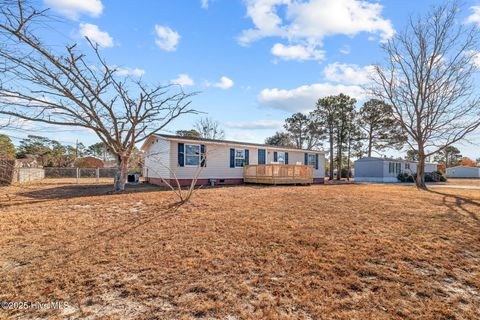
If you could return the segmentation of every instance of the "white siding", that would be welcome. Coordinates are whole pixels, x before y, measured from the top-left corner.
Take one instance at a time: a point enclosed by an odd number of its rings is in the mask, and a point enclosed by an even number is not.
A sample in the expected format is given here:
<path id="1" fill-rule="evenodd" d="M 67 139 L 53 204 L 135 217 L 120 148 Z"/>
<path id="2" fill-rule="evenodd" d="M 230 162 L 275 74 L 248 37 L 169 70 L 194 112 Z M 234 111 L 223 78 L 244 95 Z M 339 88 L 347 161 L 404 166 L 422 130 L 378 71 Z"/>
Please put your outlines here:
<path id="1" fill-rule="evenodd" d="M 168 170 L 156 162 L 161 161 L 167 163 L 178 179 L 192 179 L 200 169 L 198 179 L 204 179 L 243 178 L 243 167 L 230 168 L 230 148 L 245 149 L 249 149 L 249 164 L 258 164 L 258 149 L 266 149 L 266 163 L 273 163 L 274 151 L 283 151 L 288 152 L 289 158 L 289 164 L 304 163 L 304 155 L 306 151 L 285 150 L 266 147 L 207 142 L 183 140 L 182 141 L 172 140 L 163 140 L 160 136 L 157 142 L 146 147 L 145 166 L 145 175 L 152 178 L 165 177 L 170 177 Z M 187 166 L 181 167 L 178 164 L 178 142 L 186 144 L 204 144 L 206 147 L 206 167 L 191 167 Z M 319 162 L 318 169 L 314 171 L 314 178 L 323 178 L 325 170 L 325 158 L 322 152 L 312 151 L 308 153 L 319 153 Z M 152 154 L 160 154 L 153 157 Z M 159 152 L 159 150 L 166 151 L 168 152 Z M 173 173 L 171 178 L 174 178 Z"/>
<path id="2" fill-rule="evenodd" d="M 145 148 L 144 173 L 143 173 L 145 177 L 155 177 L 157 178 L 162 177 L 166 179 L 170 179 L 170 172 L 168 168 L 171 167 L 170 158 L 170 152 L 171 154 L 170 146 L 170 142 L 163 139 L 153 137 L 147 141 L 148 146 Z"/>
<path id="3" fill-rule="evenodd" d="M 480 167 L 466 167 L 459 166 L 455 167 L 447 168 L 446 173 L 447 177 L 452 178 L 480 178 Z"/>
<path id="4" fill-rule="evenodd" d="M 387 159 L 371 157 L 372 158 L 364 158 L 360 159 L 355 162 L 355 181 L 360 182 L 397 182 L 398 173 L 396 169 L 397 164 L 400 164 L 400 171 L 414 175 L 417 170 L 417 162 L 411 161 L 391 159 Z M 427 163 L 425 165 L 425 172 L 428 173 L 433 172 L 437 170 L 437 164 Z M 393 163 L 394 171 L 390 173 L 389 167 L 389 163 Z"/>
<path id="5" fill-rule="evenodd" d="M 206 167 L 198 168 L 200 167 L 191 167 L 185 166 L 181 168 L 178 164 L 178 141 L 171 141 L 170 144 L 171 148 L 170 159 L 170 164 L 178 179 L 192 179 L 200 169 L 200 173 L 197 177 L 201 179 L 206 178 L 243 178 L 243 167 L 230 168 L 230 146 L 209 144 L 198 142 L 198 143 L 206 145 Z M 236 147 L 239 149 L 248 149 L 250 154 L 249 158 L 251 164 L 256 163 L 256 149 L 241 147 Z M 182 141 L 182 143 L 189 144 L 195 144 L 196 142 Z"/>

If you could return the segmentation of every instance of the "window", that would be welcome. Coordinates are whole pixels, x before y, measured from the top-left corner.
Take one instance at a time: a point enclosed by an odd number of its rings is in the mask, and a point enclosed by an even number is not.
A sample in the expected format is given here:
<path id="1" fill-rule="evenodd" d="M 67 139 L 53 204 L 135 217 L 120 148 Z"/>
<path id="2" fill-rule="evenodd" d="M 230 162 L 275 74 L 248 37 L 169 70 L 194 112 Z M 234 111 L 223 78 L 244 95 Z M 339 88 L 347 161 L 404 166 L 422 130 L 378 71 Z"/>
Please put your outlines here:
<path id="1" fill-rule="evenodd" d="M 406 163 L 405 165 L 405 169 L 410 169 L 410 163 Z"/>
<path id="2" fill-rule="evenodd" d="M 308 163 L 306 164 L 311 165 L 314 167 L 316 167 L 316 158 L 315 154 L 308 154 Z"/>
<path id="3" fill-rule="evenodd" d="M 245 150 L 241 149 L 235 149 L 235 167 L 243 167 L 245 162 Z"/>
<path id="4" fill-rule="evenodd" d="M 400 173 L 401 171 L 401 163 L 399 163 L 389 162 L 389 173 Z"/>
<path id="5" fill-rule="evenodd" d="M 277 152 L 277 162 L 281 164 L 285 164 L 285 152 Z"/>
<path id="6" fill-rule="evenodd" d="M 188 166 L 199 166 L 200 162 L 200 146 L 198 145 L 193 145 L 185 144 L 185 164 Z"/>

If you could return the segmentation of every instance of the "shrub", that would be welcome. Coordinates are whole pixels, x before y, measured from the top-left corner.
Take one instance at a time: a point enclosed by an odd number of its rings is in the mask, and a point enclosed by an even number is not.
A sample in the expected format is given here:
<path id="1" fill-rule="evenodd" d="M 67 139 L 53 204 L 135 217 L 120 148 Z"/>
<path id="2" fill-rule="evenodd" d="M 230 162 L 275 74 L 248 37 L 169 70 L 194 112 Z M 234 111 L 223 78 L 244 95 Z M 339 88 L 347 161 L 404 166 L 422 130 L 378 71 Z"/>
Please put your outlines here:
<path id="1" fill-rule="evenodd" d="M 79 158 L 76 160 L 74 165 L 77 167 L 82 168 L 103 168 L 103 161 L 102 161 L 99 159 L 92 157 L 85 157 L 83 158 Z"/>
<path id="2" fill-rule="evenodd" d="M 411 174 L 404 172 L 402 172 L 398 174 L 397 179 L 401 182 L 414 182 L 414 176 L 410 175 Z"/>
<path id="3" fill-rule="evenodd" d="M 341 172 L 342 178 L 347 178 L 347 175 L 350 179 L 351 178 L 353 177 L 351 169 L 350 171 L 346 168 L 342 168 Z"/>
<path id="4" fill-rule="evenodd" d="M 15 160 L 7 159 L 0 158 L 0 185 L 9 184 L 11 183 L 13 178 L 14 172 Z"/>
<path id="5" fill-rule="evenodd" d="M 445 182 L 447 181 L 446 177 L 442 175 L 443 174 L 439 171 L 435 171 L 437 172 L 429 173 L 425 173 L 425 182 Z M 402 172 L 398 174 L 397 179 L 401 182 L 415 182 L 416 177 L 417 177 L 416 173 L 412 175 L 409 174 L 405 172 Z"/>

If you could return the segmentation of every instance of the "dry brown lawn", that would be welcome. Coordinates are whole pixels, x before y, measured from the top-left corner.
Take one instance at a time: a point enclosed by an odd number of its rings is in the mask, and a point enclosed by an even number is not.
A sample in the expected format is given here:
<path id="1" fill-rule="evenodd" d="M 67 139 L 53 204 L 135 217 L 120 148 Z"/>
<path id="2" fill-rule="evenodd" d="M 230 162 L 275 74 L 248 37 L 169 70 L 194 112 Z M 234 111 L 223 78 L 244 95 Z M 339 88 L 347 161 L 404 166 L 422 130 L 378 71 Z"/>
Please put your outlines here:
<path id="1" fill-rule="evenodd" d="M 110 185 L 85 186 L 53 181 L 23 188 L 0 186 L 0 301 L 67 302 L 69 307 L 62 309 L 0 310 L 0 319 L 27 319 L 31 318 L 72 319 L 480 319 L 480 190 L 438 188 L 431 192 L 422 192 L 408 186 L 380 185 L 341 185 L 298 187 L 276 187 L 246 186 L 198 190 L 190 203 L 178 209 L 174 207 L 172 193 L 143 185 L 120 195 L 108 194 Z"/>
<path id="2" fill-rule="evenodd" d="M 476 186 L 480 187 L 480 179 L 469 179 L 453 178 L 449 178 L 447 182 L 447 184 L 456 185 L 475 186 Z"/>

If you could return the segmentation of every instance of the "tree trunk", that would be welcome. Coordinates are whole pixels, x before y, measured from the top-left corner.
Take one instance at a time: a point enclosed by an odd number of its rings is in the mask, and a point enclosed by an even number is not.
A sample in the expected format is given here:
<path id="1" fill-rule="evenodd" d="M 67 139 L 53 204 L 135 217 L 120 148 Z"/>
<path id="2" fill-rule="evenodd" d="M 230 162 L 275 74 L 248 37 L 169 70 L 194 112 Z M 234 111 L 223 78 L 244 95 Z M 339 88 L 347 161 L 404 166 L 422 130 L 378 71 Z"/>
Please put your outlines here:
<path id="1" fill-rule="evenodd" d="M 127 181 L 128 169 L 129 156 L 118 156 L 118 171 L 115 177 L 114 187 L 114 191 L 116 192 L 120 192 L 125 190 L 125 185 Z"/>
<path id="2" fill-rule="evenodd" d="M 341 180 L 342 176 L 342 160 L 341 151 L 339 151 L 337 158 L 337 180 Z M 341 150 L 341 148 L 338 149 Z"/>
<path id="3" fill-rule="evenodd" d="M 373 133 L 371 129 L 369 130 L 368 151 L 368 157 L 371 157 L 372 149 Z"/>
<path id="4" fill-rule="evenodd" d="M 347 181 L 349 181 L 350 175 L 350 164 L 351 148 L 351 139 L 349 138 L 348 146 L 347 157 Z"/>
<path id="5" fill-rule="evenodd" d="M 329 135 L 330 153 L 329 173 L 329 180 L 333 180 L 334 178 L 334 160 L 333 162 L 334 156 L 333 135 L 333 131 L 330 131 Z"/>
<path id="6" fill-rule="evenodd" d="M 427 190 L 427 188 L 425 182 L 425 160 L 426 158 L 424 152 L 423 147 L 419 147 L 418 161 L 417 168 L 416 185 L 418 189 Z"/>
<path id="7" fill-rule="evenodd" d="M 342 177 L 342 171 L 341 173 L 342 165 L 342 147 L 343 143 L 342 139 L 339 138 L 337 144 L 338 142 L 337 151 L 337 180 L 340 180 Z"/>

